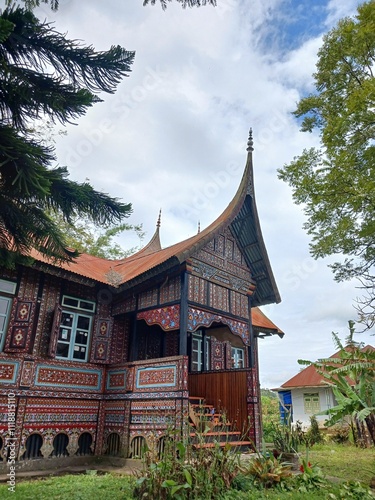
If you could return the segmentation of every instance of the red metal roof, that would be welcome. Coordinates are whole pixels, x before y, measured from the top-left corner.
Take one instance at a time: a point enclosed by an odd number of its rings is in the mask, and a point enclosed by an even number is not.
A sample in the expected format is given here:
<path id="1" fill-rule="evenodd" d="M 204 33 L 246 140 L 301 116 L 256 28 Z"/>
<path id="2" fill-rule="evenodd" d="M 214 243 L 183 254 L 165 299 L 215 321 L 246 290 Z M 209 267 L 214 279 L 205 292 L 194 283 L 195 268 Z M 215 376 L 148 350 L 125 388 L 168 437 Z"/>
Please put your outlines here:
<path id="1" fill-rule="evenodd" d="M 302 387 L 311 387 L 326 386 L 328 385 L 322 375 L 318 374 L 316 368 L 311 365 L 300 371 L 297 375 L 296 375 L 280 386 L 283 389 L 288 389 Z M 369 345 L 363 347 L 363 351 L 370 349 L 371 350 L 375 350 L 375 348 Z M 338 358 L 341 351 L 338 351 L 329 358 Z"/>
<path id="2" fill-rule="evenodd" d="M 145 281 L 153 274 L 164 271 L 167 266 L 172 267 L 181 264 L 195 252 L 209 242 L 220 230 L 229 225 L 244 207 L 245 199 L 250 198 L 251 221 L 249 216 L 245 216 L 245 224 L 251 224 L 251 226 L 241 227 L 241 234 L 250 233 L 256 242 L 246 246 L 244 252 L 251 252 L 247 248 L 256 248 L 257 253 L 256 258 L 257 263 L 261 262 L 261 269 L 256 270 L 261 278 L 260 286 L 254 297 L 256 305 L 280 301 L 280 297 L 276 286 L 261 233 L 259 221 L 256 210 L 253 187 L 252 147 L 249 147 L 245 170 L 239 187 L 234 197 L 226 209 L 212 224 L 196 235 L 164 249 L 161 249 L 159 235 L 159 220 L 156 231 L 148 245 L 135 254 L 122 260 L 113 261 L 83 254 L 70 263 L 60 263 L 52 262 L 34 250 L 29 254 L 37 260 L 90 279 L 113 286 L 120 286 L 124 288 L 134 286 L 134 279 L 138 282 Z M 251 255 L 246 254 L 251 266 Z M 241 216 L 238 221 L 242 224 Z M 247 200 L 246 207 L 250 206 Z"/>
<path id="3" fill-rule="evenodd" d="M 280 335 L 280 336 L 284 336 L 284 332 L 277 327 L 257 306 L 251 309 L 252 325 L 256 328 L 261 331 L 271 331 Z"/>

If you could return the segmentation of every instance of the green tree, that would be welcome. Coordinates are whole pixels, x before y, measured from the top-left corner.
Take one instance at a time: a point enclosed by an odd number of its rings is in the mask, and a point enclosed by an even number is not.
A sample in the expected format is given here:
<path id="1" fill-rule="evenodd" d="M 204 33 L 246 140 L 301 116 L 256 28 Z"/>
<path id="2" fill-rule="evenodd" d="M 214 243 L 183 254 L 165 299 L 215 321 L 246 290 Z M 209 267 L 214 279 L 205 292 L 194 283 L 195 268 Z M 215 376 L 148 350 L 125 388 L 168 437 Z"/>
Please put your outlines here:
<path id="1" fill-rule="evenodd" d="M 289 164 L 279 170 L 279 177 L 291 185 L 295 203 L 303 205 L 307 220 L 305 228 L 312 237 L 311 254 L 317 258 L 343 253 L 345 259 L 331 266 L 336 280 L 358 278 L 365 293 L 363 301 L 358 302 L 360 317 L 370 329 L 375 323 L 375 278 L 374 274 L 375 250 L 375 82 L 374 74 L 375 52 L 375 1 L 370 1 L 359 6 L 356 17 L 343 19 L 323 38 L 323 44 L 318 53 L 317 71 L 314 75 L 316 92 L 301 99 L 294 114 L 302 120 L 302 132 L 318 130 L 320 134 L 321 147 L 305 150 Z"/>
<path id="2" fill-rule="evenodd" d="M 112 260 L 121 259 L 127 257 L 140 249 L 140 246 L 134 246 L 128 249 L 125 249 L 113 240 L 114 238 L 125 231 L 135 233 L 139 240 L 139 244 L 143 241 L 145 234 L 143 230 L 142 224 L 136 225 L 125 223 L 113 226 L 97 228 L 89 220 L 81 219 L 75 219 L 71 223 L 67 223 L 60 215 L 52 214 L 51 217 L 63 232 L 65 236 L 65 241 L 69 247 L 80 253 L 85 253 L 99 257 Z"/>
<path id="3" fill-rule="evenodd" d="M 274 427 L 279 424 L 280 420 L 279 399 L 275 393 L 267 389 L 261 389 L 261 400 L 262 416 L 263 438 L 266 442 L 272 442 L 273 437 L 272 434 Z"/>
<path id="4" fill-rule="evenodd" d="M 69 223 L 76 217 L 87 217 L 96 224 L 116 224 L 131 213 L 131 206 L 96 190 L 87 182 L 81 184 L 68 179 L 68 169 L 64 166 L 53 166 L 56 159 L 53 146 L 47 146 L 37 139 L 33 131 L 35 121 L 46 117 L 53 122 L 67 123 L 85 113 L 87 108 L 100 101 L 99 92 L 113 93 L 117 85 L 130 70 L 135 55 L 119 46 L 113 46 L 106 52 L 95 52 L 91 46 L 85 47 L 59 33 L 49 24 L 38 20 L 33 13 L 19 7 L 9 7 L 0 14 L 0 230 L 0 262 L 11 267 L 33 248 L 50 257 L 60 260 L 69 260 L 77 254 L 67 251 L 64 233 L 48 214 L 52 212 L 58 213 Z"/>
<path id="5" fill-rule="evenodd" d="M 331 387 L 337 401 L 337 405 L 329 409 L 324 413 L 330 416 L 329 424 L 330 426 L 342 421 L 346 417 L 351 417 L 355 421 L 358 432 L 358 436 L 362 442 L 365 441 L 360 424 L 365 423 L 373 444 L 375 445 L 375 350 L 371 348 L 364 348 L 363 344 L 354 342 L 354 322 L 349 320 L 349 334 L 344 345 L 340 340 L 337 333 L 332 333 L 335 345 L 339 350 L 338 357 L 332 357 L 314 362 L 303 360 L 297 360 L 302 365 L 313 365 Z"/>

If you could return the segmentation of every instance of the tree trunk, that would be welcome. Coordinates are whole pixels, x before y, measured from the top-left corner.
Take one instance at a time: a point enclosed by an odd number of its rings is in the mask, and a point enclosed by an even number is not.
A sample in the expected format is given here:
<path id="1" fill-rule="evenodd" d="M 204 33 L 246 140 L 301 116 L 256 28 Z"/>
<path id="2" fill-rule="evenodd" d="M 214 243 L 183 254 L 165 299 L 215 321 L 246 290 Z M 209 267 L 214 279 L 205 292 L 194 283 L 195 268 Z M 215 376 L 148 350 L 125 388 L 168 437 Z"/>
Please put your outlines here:
<path id="1" fill-rule="evenodd" d="M 363 447 L 364 447 L 365 443 L 364 427 L 357 417 L 355 417 L 354 420 L 355 421 L 356 435 L 355 440 L 356 446 Z"/>
<path id="2" fill-rule="evenodd" d="M 368 416 L 368 417 L 365 418 L 366 425 L 373 444 L 375 447 L 375 416 L 373 413 Z"/>

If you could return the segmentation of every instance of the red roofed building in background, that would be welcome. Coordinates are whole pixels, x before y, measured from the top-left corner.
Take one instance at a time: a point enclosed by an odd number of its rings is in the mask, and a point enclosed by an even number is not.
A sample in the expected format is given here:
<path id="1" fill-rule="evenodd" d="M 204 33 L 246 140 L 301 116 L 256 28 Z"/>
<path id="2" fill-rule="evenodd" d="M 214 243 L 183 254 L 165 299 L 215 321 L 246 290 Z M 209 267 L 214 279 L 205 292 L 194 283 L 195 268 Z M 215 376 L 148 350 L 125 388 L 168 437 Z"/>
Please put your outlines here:
<path id="1" fill-rule="evenodd" d="M 280 301 L 261 232 L 254 196 L 252 157 L 252 139 L 250 134 L 245 172 L 237 192 L 226 210 L 208 227 L 189 239 L 163 249 L 159 239 L 160 219 L 150 243 L 134 255 L 116 262 L 83 254 L 71 263 L 55 263 L 34 252 L 34 264 L 14 270 L 0 269 L 0 416 L 0 451 L 6 468 L 7 442 L 14 437 L 16 460 L 52 458 L 51 467 L 59 460 L 71 463 L 89 455 L 139 456 L 145 444 L 161 454 L 168 427 L 178 428 L 185 437 L 200 423 L 196 405 L 205 402 L 213 436 L 220 441 L 221 435 L 217 428 L 224 410 L 232 426 L 230 436 L 236 441 L 246 423 L 251 423 L 245 445 L 261 443 L 260 398 L 257 340 L 259 336 L 284 335 L 261 311 L 259 306 Z M 15 395 L 16 423 L 14 433 L 8 424 L 7 409 L 9 394 Z"/>
<path id="2" fill-rule="evenodd" d="M 292 422 L 301 422 L 304 427 L 310 427 L 310 417 L 315 416 L 320 426 L 323 426 L 328 417 L 325 415 L 318 415 L 323 412 L 337 405 L 337 403 L 332 388 L 324 377 L 317 370 L 314 365 L 309 365 L 279 387 L 281 388 L 272 389 L 278 393 L 280 404 L 281 421 L 285 421 L 290 414 Z M 362 348 L 361 351 L 375 350 L 373 346 L 367 345 Z M 328 358 L 340 358 L 340 350 Z M 348 351 L 350 347 L 344 349 Z"/>

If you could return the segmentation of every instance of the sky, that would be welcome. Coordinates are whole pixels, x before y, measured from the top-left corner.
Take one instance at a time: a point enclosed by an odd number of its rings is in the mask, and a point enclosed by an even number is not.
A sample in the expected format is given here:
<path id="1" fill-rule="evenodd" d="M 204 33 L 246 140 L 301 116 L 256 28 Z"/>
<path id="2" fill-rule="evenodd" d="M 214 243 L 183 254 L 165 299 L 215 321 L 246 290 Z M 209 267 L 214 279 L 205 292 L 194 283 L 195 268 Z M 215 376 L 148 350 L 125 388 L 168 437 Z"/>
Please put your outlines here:
<path id="1" fill-rule="evenodd" d="M 291 189 L 277 177 L 277 171 L 306 148 L 319 145 L 319 135 L 300 132 L 298 122 L 291 114 L 300 98 L 314 91 L 313 74 L 322 37 L 341 17 L 355 13 L 357 2 L 353 0 L 217 0 L 218 6 L 184 9 L 173 1 L 165 12 L 159 5 L 143 7 L 143 0 L 82 1 L 61 0 L 57 14 L 44 5 L 35 12 L 39 17 L 54 23 L 57 30 L 98 50 L 106 50 L 117 44 L 136 52 L 131 73 L 119 85 L 115 95 L 101 94 L 103 102 L 96 105 L 66 130 L 66 135 L 56 137 L 58 164 L 68 166 L 71 179 L 81 182 L 88 178 L 95 188 L 132 203 L 133 211 L 128 223 L 142 224 L 146 233 L 145 243 L 153 235 L 159 211 L 162 208 L 161 240 L 163 248 L 196 234 L 199 220 L 202 230 L 221 214 L 236 192 L 246 163 L 246 146 L 249 128 L 253 128 L 254 146 L 253 154 L 255 193 L 262 231 L 273 271 L 282 299 L 281 304 L 265 306 L 263 310 L 285 334 L 284 338 L 270 337 L 260 341 L 260 379 L 262 388 L 277 388 L 301 370 L 298 359 L 316 360 L 335 353 L 331 332 L 338 332 L 343 340 L 348 333 L 348 320 L 356 317 L 353 301 L 359 294 L 354 283 L 336 283 L 327 265 L 338 259 L 332 258 L 316 261 L 309 255 L 309 238 L 303 230 L 304 216 L 302 208 L 293 204 Z M 139 243 L 136 236 L 125 234 L 118 241 L 127 249 Z M 367 333 L 358 335 L 357 340 L 375 345 L 375 338 Z"/>

